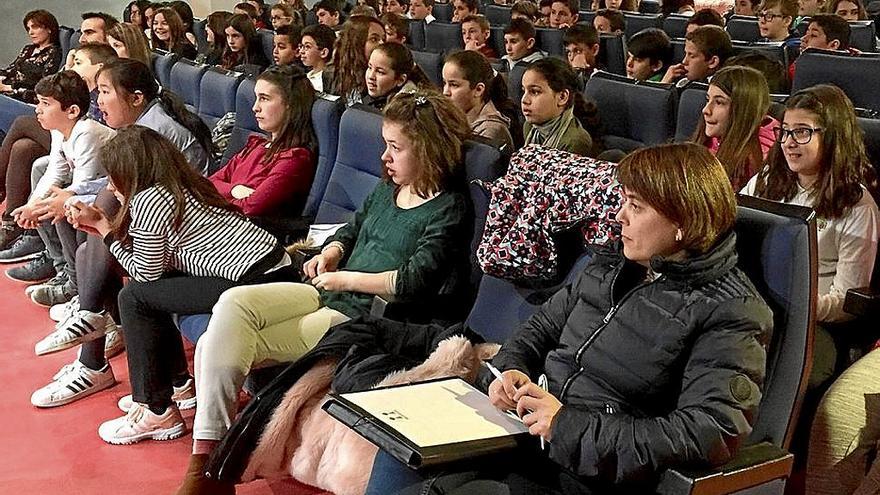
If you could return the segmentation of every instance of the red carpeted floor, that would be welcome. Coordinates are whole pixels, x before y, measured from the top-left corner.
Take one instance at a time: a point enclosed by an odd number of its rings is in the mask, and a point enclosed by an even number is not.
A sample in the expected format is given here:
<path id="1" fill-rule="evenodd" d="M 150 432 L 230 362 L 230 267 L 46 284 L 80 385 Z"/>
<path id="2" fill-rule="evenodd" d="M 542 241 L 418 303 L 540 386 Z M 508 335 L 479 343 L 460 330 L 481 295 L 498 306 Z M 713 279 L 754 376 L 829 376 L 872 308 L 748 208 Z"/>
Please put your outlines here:
<path id="1" fill-rule="evenodd" d="M 75 360 L 76 349 L 38 358 L 33 351 L 34 343 L 50 332 L 53 324 L 46 309 L 35 305 L 24 295 L 24 286 L 0 274 L 0 383 L 3 387 L 4 398 L 0 403 L 0 494 L 133 494 L 170 494 L 174 492 L 185 470 L 191 447 L 191 435 L 165 442 L 149 441 L 130 446 L 115 446 L 104 443 L 97 435 L 98 424 L 123 414 L 116 407 L 117 400 L 130 392 L 125 353 L 110 360 L 119 384 L 97 394 L 59 408 L 40 410 L 31 405 L 29 399 L 33 390 L 46 384 L 62 365 Z M 268 484 L 264 480 L 238 486 L 237 494 L 244 495 L 291 493 L 301 495 L 318 493 L 314 489 L 290 482 Z M 187 411 L 184 416 L 191 427 L 193 411 Z M 11 265 L 0 265 L 0 270 L 4 271 Z"/>

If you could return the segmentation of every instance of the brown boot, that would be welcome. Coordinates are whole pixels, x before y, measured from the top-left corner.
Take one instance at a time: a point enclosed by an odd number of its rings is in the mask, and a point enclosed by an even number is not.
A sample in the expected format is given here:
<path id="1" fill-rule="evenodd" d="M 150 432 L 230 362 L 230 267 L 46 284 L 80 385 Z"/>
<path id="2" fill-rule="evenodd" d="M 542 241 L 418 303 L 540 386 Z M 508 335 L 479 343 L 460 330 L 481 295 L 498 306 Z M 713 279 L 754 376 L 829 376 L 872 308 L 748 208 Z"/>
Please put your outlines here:
<path id="1" fill-rule="evenodd" d="M 175 495 L 235 495 L 235 485 L 231 482 L 219 482 L 215 480 L 209 479 L 204 476 L 204 468 L 209 458 L 209 454 L 192 454 L 186 474 L 182 484 L 175 493 Z"/>

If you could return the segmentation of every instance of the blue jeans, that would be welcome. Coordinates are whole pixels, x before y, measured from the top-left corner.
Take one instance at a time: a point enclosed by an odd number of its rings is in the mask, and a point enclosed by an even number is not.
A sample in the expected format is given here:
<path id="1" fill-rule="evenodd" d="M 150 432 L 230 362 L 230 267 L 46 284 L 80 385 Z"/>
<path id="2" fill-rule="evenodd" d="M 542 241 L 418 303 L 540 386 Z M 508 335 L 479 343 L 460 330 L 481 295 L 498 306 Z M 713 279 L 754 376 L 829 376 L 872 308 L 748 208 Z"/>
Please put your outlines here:
<path id="1" fill-rule="evenodd" d="M 416 471 L 406 466 L 389 454 L 380 450 L 375 458 L 369 482 L 366 490 L 365 495 L 389 495 L 411 486 L 420 484 L 425 480 Z"/>

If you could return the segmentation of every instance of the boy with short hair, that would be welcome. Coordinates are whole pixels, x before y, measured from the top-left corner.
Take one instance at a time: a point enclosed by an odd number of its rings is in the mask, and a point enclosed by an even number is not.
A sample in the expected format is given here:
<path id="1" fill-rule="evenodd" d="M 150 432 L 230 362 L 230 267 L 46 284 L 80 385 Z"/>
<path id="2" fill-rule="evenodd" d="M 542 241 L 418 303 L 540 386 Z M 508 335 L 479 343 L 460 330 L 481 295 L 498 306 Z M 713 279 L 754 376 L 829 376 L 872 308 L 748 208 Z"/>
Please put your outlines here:
<path id="1" fill-rule="evenodd" d="M 733 47 L 728 33 L 723 29 L 717 26 L 700 26 L 686 36 L 685 51 L 683 62 L 670 66 L 661 82 L 668 83 L 675 82 L 679 85 L 683 85 L 690 81 L 704 81 L 720 69 L 726 61 L 733 53 Z"/>
<path id="2" fill-rule="evenodd" d="M 432 14 L 434 4 L 434 0 L 411 0 L 408 14 L 409 18 L 416 21 L 420 20 L 424 20 L 427 25 L 437 19 Z"/>
<path id="3" fill-rule="evenodd" d="M 380 17 L 380 21 L 383 23 L 386 35 L 386 42 L 395 42 L 401 44 L 405 44 L 407 40 L 409 25 L 409 21 L 402 15 L 394 13 L 385 13 Z"/>
<path id="4" fill-rule="evenodd" d="M 332 0 L 320 0 L 314 7 L 318 23 L 325 26 L 336 29 L 340 24 L 340 13 L 336 3 Z"/>
<path id="5" fill-rule="evenodd" d="M 461 23 L 466 17 L 478 14 L 478 7 L 477 0 L 453 0 L 453 15 L 451 21 L 454 23 Z"/>
<path id="6" fill-rule="evenodd" d="M 291 24 L 292 25 L 282 25 L 276 29 L 273 39 L 273 60 L 275 65 L 299 65 L 299 47 L 302 29 L 299 26 Z"/>
<path id="7" fill-rule="evenodd" d="M 612 9 L 601 9 L 597 11 L 593 21 L 593 25 L 599 33 L 621 33 L 625 31 L 625 16 L 621 11 Z"/>
<path id="8" fill-rule="evenodd" d="M 103 114 L 100 110 L 97 103 L 98 94 L 96 78 L 97 73 L 105 64 L 114 60 L 117 58 L 116 52 L 108 45 L 95 43 L 86 43 L 74 50 L 72 70 L 78 74 L 85 82 L 90 92 L 90 106 L 86 111 L 88 116 L 100 123 L 105 124 Z"/>
<path id="9" fill-rule="evenodd" d="M 535 27 L 548 27 L 551 13 L 554 0 L 540 0 L 538 4 L 539 14 L 539 19 L 535 23 Z"/>
<path id="10" fill-rule="evenodd" d="M 511 20 L 519 18 L 526 19 L 534 25 L 539 19 L 540 13 L 536 4 L 529 0 L 517 0 L 511 8 Z"/>
<path id="11" fill-rule="evenodd" d="M 587 24 L 577 24 L 567 29 L 563 37 L 563 44 L 569 65 L 574 69 L 578 76 L 581 85 L 585 85 L 587 81 L 596 70 L 596 62 L 599 52 L 600 47 L 599 42 L 599 35 L 594 26 Z"/>
<path id="12" fill-rule="evenodd" d="M 498 58 L 497 54 L 493 48 L 488 44 L 488 40 L 491 33 L 489 22 L 484 16 L 477 14 L 464 17 L 461 22 L 462 30 L 462 34 L 465 50 L 470 50 L 477 51 L 484 55 L 487 59 L 494 59 Z"/>
<path id="13" fill-rule="evenodd" d="M 536 35 L 534 26 L 528 20 L 521 18 L 511 20 L 510 24 L 505 28 L 504 33 L 505 48 L 506 54 L 501 58 L 506 62 L 505 66 L 509 72 L 512 68 L 521 63 L 527 65 L 546 56 L 546 54 L 535 48 Z"/>
<path id="14" fill-rule="evenodd" d="M 825 0 L 798 0 L 798 12 L 792 27 L 794 28 L 798 27 L 803 22 L 813 16 L 824 12 L 826 8 L 826 4 Z"/>
<path id="15" fill-rule="evenodd" d="M 798 0 L 764 0 L 759 10 L 759 31 L 764 41 L 773 41 L 784 42 L 786 49 L 792 58 L 796 57 L 799 53 L 800 38 L 792 30 L 798 10 Z"/>
<path id="16" fill-rule="evenodd" d="M 662 30 L 658 28 L 647 28 L 633 35 L 627 43 L 628 56 L 626 67 L 628 77 L 638 80 L 645 80 L 658 82 L 662 80 L 666 70 L 673 58 L 673 49 L 668 35 Z"/>
<path id="17" fill-rule="evenodd" d="M 709 8 L 705 8 L 698 11 L 690 18 L 686 24 L 686 34 L 691 32 L 698 27 L 708 25 L 715 25 L 723 28 L 725 24 L 723 17 L 716 11 Z"/>
<path id="18" fill-rule="evenodd" d="M 395 13 L 406 17 L 409 7 L 409 0 L 386 0 L 384 4 L 383 13 Z"/>
<path id="19" fill-rule="evenodd" d="M 579 0 L 552 0 L 549 18 L 549 27 L 559 29 L 567 29 L 573 26 L 577 23 L 578 16 Z"/>
<path id="20" fill-rule="evenodd" d="M 806 31 L 803 37 L 799 48 L 801 52 L 810 48 L 828 50 L 841 50 L 846 51 L 850 50 L 850 41 L 851 29 L 848 22 L 836 14 L 817 14 L 812 16 Z M 794 79 L 796 61 L 792 61 L 788 67 L 789 81 Z"/>
<path id="21" fill-rule="evenodd" d="M 42 167 L 35 167 L 33 176 L 34 186 L 28 203 L 11 212 L 19 225 L 28 228 L 36 228 L 47 248 L 57 273 L 55 281 L 34 288 L 28 293 L 35 303 L 49 307 L 68 302 L 76 295 L 75 253 L 78 246 L 76 230 L 64 220 L 65 206 L 77 201 L 91 203 L 104 183 L 97 180 L 107 175 L 99 159 L 99 150 L 116 132 L 85 116 L 90 103 L 88 86 L 82 77 L 74 71 L 63 71 L 42 79 L 35 88 L 38 99 L 36 113 L 39 124 L 51 133 L 51 145 L 45 173 L 41 176 Z"/>
<path id="22" fill-rule="evenodd" d="M 334 31 L 330 28 L 321 24 L 307 26 L 303 30 L 300 45 L 300 59 L 304 66 L 308 69 L 307 76 L 316 91 L 323 92 L 325 86 L 329 88 L 329 84 L 325 84 L 324 70 L 332 60 L 333 48 L 336 38 Z"/>

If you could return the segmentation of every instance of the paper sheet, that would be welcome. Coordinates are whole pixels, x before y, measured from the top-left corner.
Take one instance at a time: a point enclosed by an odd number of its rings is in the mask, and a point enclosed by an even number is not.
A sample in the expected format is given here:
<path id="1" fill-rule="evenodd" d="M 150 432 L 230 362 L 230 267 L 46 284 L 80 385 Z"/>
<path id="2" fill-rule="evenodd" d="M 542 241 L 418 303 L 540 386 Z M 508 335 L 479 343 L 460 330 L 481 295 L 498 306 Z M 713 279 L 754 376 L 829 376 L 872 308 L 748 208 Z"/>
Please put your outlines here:
<path id="1" fill-rule="evenodd" d="M 346 394 L 342 396 L 401 433 L 420 447 L 426 447 L 506 436 L 529 431 L 522 422 L 509 416 L 491 404 L 487 396 L 462 380 L 456 378 L 413 385 Z"/>
<path id="2" fill-rule="evenodd" d="M 318 247 L 323 246 L 326 241 L 340 228 L 347 224 L 343 223 L 338 224 L 316 224 L 310 226 L 307 236 L 307 241 L 309 246 Z"/>

